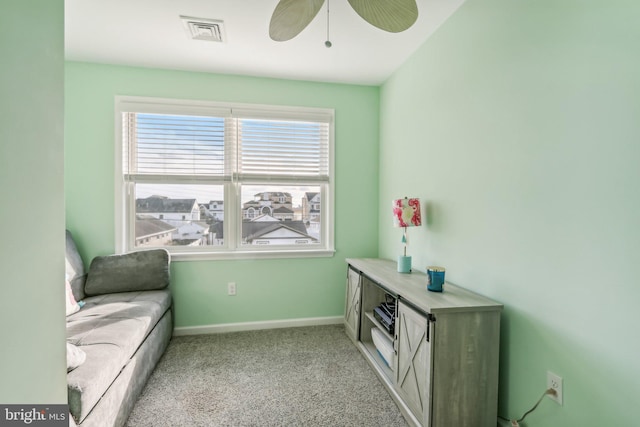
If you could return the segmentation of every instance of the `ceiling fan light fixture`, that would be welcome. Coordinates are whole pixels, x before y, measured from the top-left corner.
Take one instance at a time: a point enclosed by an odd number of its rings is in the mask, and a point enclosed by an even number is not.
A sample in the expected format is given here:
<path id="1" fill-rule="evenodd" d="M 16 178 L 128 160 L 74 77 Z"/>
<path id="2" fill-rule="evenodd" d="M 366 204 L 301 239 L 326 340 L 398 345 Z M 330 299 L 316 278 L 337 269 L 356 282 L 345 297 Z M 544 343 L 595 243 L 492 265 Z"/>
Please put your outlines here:
<path id="1" fill-rule="evenodd" d="M 330 30 L 330 4 L 330 0 L 327 0 L 327 37 L 325 43 L 325 47 L 329 48 L 332 47 L 332 44 L 330 40 L 329 30 Z"/>
<path id="2" fill-rule="evenodd" d="M 418 11 L 416 0 L 347 0 L 351 6 L 360 17 L 370 24 L 387 32 L 396 33 L 404 31 L 411 27 L 418 19 Z M 280 0 L 272 15 L 269 28 L 269 35 L 273 41 L 289 41 L 305 29 L 315 17 L 323 5 L 324 0 Z M 328 39 L 324 46 L 330 47 L 331 43 Z M 327 4 L 327 20 L 329 11 Z"/>

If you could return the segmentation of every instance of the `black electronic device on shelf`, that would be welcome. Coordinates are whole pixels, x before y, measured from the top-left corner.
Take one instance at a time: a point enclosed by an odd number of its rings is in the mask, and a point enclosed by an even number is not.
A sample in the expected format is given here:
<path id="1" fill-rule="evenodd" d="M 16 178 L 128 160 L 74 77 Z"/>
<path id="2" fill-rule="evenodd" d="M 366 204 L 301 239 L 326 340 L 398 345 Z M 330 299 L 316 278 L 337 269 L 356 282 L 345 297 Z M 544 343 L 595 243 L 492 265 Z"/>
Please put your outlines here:
<path id="1" fill-rule="evenodd" d="M 389 334 L 393 334 L 395 326 L 395 320 L 396 302 L 394 298 L 389 295 L 386 295 L 386 301 L 374 308 L 373 313 L 374 318 L 378 321 Z"/>

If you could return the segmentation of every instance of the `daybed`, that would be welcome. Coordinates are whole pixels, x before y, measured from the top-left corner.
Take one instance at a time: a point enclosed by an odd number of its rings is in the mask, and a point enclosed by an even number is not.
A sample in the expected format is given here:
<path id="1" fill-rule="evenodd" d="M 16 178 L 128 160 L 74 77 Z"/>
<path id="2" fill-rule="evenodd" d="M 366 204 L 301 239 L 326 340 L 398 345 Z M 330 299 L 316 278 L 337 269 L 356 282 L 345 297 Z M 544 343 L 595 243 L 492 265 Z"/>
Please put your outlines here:
<path id="1" fill-rule="evenodd" d="M 169 343 L 173 331 L 172 300 L 168 287 L 170 257 L 166 250 L 158 249 L 94 258 L 86 275 L 83 263 L 71 234 L 67 231 L 66 249 L 67 273 L 67 285 L 72 292 L 68 299 L 67 334 L 68 355 L 67 359 L 68 401 L 72 418 L 79 427 L 123 426 L 147 380 Z"/>

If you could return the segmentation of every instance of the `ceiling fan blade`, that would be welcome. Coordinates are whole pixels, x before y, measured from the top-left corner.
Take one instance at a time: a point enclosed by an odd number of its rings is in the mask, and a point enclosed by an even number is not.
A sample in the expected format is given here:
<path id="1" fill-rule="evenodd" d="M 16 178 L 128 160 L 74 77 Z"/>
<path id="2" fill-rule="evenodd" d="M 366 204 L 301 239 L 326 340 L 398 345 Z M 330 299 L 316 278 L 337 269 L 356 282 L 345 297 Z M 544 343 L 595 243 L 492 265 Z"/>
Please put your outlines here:
<path id="1" fill-rule="evenodd" d="M 286 41 L 291 39 L 298 35 L 313 19 L 322 7 L 324 0 L 280 0 L 274 11 L 270 21 L 269 32 L 270 37 L 275 41 Z"/>
<path id="2" fill-rule="evenodd" d="M 394 33 L 401 32 L 409 28 L 416 22 L 418 15 L 417 5 L 415 0 L 348 0 L 353 9 L 366 21 L 372 25 L 383 30 Z"/>

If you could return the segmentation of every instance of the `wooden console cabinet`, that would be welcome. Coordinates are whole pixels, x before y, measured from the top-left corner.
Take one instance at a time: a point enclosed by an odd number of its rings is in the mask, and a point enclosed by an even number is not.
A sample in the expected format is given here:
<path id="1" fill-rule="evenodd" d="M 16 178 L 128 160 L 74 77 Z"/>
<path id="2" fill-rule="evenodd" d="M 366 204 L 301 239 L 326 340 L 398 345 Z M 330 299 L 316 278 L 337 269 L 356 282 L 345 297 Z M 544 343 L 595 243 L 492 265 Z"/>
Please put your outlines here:
<path id="1" fill-rule="evenodd" d="M 398 273 L 395 261 L 380 259 L 348 259 L 345 318 L 345 330 L 370 364 L 397 404 L 410 425 L 429 427 L 495 427 L 497 419 L 498 364 L 501 304 L 452 284 L 445 283 L 443 293 L 427 292 L 426 274 L 414 270 L 411 274 Z M 373 316 L 373 310 L 385 301 L 395 305 L 394 327 L 390 332 Z M 374 343 L 374 334 L 378 343 L 383 342 L 385 349 L 391 349 L 390 353 L 380 350 Z"/>

